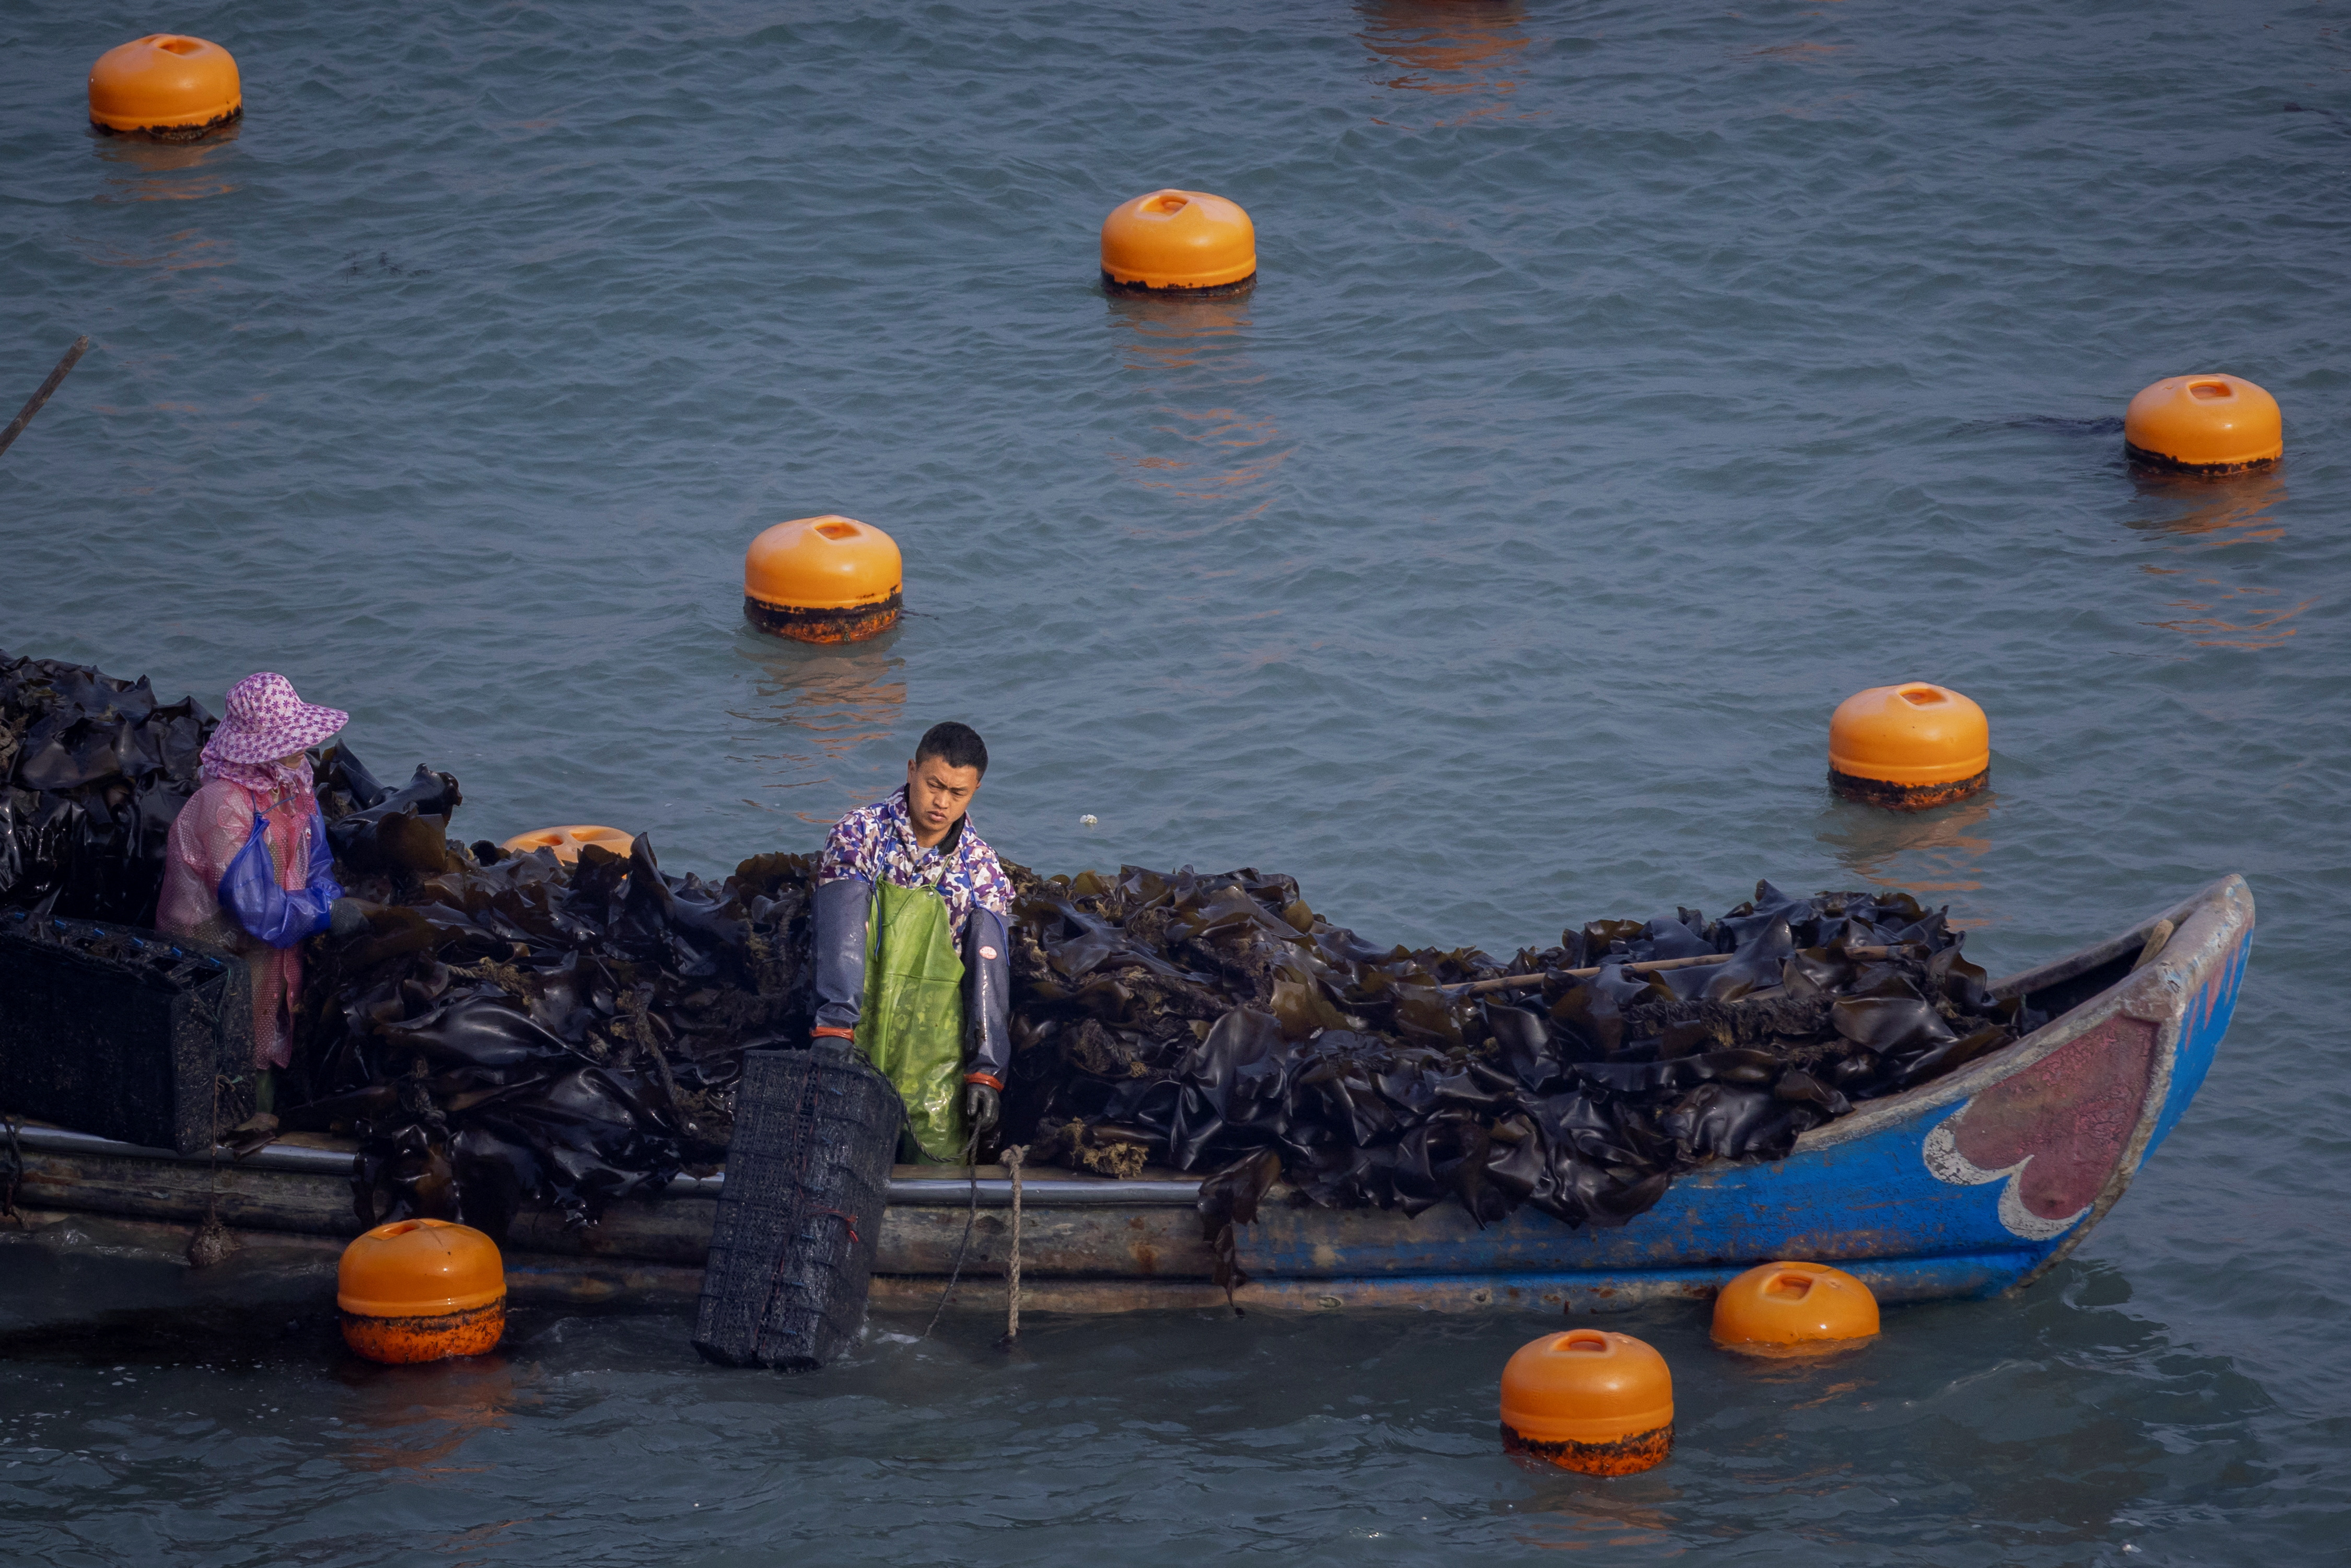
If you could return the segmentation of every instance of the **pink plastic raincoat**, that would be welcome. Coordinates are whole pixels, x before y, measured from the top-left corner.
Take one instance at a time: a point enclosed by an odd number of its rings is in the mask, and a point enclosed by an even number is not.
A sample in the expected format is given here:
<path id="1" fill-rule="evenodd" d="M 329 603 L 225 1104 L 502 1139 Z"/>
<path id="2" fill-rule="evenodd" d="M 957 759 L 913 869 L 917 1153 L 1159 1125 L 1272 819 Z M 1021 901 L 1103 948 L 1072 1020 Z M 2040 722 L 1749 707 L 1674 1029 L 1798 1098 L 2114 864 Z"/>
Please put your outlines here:
<path id="1" fill-rule="evenodd" d="M 308 787 L 280 780 L 277 789 L 266 792 L 232 779 L 208 777 L 177 818 L 170 832 L 158 915 L 160 929 L 220 946 L 244 957 L 252 977 L 256 1066 L 285 1067 L 291 1061 L 293 1010 L 298 999 L 303 972 L 299 946 L 279 949 L 248 936 L 220 904 L 216 890 L 231 862 L 248 841 L 256 812 L 268 818 L 266 842 L 277 884 L 291 893 L 306 886 L 312 853 L 329 852 L 309 842 L 316 801 Z"/>

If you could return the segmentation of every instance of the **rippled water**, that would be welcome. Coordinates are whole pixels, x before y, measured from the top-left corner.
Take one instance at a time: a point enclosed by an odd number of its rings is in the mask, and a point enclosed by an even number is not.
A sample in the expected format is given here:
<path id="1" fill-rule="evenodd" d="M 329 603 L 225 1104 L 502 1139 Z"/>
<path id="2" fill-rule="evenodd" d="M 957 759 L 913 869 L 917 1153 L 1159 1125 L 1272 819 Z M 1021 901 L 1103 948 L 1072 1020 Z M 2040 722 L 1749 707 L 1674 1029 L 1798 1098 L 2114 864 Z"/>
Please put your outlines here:
<path id="1" fill-rule="evenodd" d="M 998 759 L 976 820 L 1006 854 L 1050 871 L 1128 862 L 1291 871 L 1317 908 L 1378 938 L 1518 946 L 1593 916 L 1731 904 L 1751 886 L 1895 883 L 1951 904 L 1996 971 L 2053 954 L 2233 869 L 2252 877 L 2264 922 L 2236 1028 L 2196 1108 L 2098 1235 L 2026 1299 L 1896 1311 L 1884 1343 L 1839 1367 L 1761 1373 L 1715 1358 L 1687 1311 L 1638 1319 L 1675 1364 L 1685 1419 L 1670 1468 L 1613 1484 L 1520 1470 L 1493 1451 L 1493 1379 L 1541 1321 L 1165 1319 L 1048 1324 L 1008 1364 L 971 1322 L 933 1345 L 881 1332 L 852 1366 L 793 1383 L 696 1366 L 675 1313 L 526 1317 L 499 1363 L 389 1374 L 344 1364 L 311 1285 L 246 1276 L 210 1284 L 89 1248 L 0 1249 L 0 1554 L 59 1563 L 1185 1562 L 1253 1548 L 1347 1563 L 1533 1556 L 2029 1563 L 2322 1561 L 2346 1503 L 2346 1087 L 2330 946 L 2346 889 L 2345 290 L 2351 48 L 2325 4 L 1743 5 L 1739 10 L 1426 0 L 1263 5 L 193 5 L 165 20 L 235 51 L 249 115 L 233 140 L 177 151 L 93 141 L 79 125 L 88 62 L 158 16 L 47 0 L 0 16 L 0 400 L 13 405 L 78 331 L 93 350 L 0 468 L 0 647 L 77 657 L 206 698 L 260 666 L 354 714 L 352 744 L 387 775 L 427 759 L 465 779 L 468 837 L 585 820 L 649 832 L 674 871 L 815 843 L 831 817 L 881 792 L 928 722 L 973 721 Z M 768 522 L 831 509 L 888 528 L 907 552 L 909 618 L 887 642 L 820 653 L 760 640 L 739 621 L 740 551 Z M 1857 687 L 1915 677 L 1953 684 L 1993 716 L 1993 791 L 1917 819 L 1835 804 L 1822 787 L 1825 715 Z M 1259 225 L 1263 279 L 1242 302 L 1138 305 L 1099 292 L 1093 231 L 1116 200 L 1170 183 L 1234 197 Z M 2220 483 L 2135 477 L 2113 421 L 2143 383 L 2214 368 L 2251 376 L 2285 405 L 2289 457 L 2274 475 Z"/>

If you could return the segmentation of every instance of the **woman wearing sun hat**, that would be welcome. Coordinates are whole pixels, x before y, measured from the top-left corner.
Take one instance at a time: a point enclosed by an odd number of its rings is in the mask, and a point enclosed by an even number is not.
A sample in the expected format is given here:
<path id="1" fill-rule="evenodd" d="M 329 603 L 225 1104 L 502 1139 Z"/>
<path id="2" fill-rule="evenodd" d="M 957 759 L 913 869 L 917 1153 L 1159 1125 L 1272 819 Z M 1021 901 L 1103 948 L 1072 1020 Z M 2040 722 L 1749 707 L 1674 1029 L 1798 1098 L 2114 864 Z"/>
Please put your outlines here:
<path id="1" fill-rule="evenodd" d="M 203 783 L 176 818 L 170 833 L 157 925 L 168 932 L 213 943 L 245 956 L 251 973 L 256 1067 L 283 1068 L 292 1060 L 291 1016 L 301 984 L 300 941 L 331 926 L 355 929 L 363 916 L 332 877 L 332 859 L 305 753 L 339 731 L 349 719 L 345 712 L 303 703 L 284 675 L 257 672 L 229 689 L 224 717 L 203 749 Z M 269 1110 L 275 1084 L 265 1072 L 259 1109 Z"/>

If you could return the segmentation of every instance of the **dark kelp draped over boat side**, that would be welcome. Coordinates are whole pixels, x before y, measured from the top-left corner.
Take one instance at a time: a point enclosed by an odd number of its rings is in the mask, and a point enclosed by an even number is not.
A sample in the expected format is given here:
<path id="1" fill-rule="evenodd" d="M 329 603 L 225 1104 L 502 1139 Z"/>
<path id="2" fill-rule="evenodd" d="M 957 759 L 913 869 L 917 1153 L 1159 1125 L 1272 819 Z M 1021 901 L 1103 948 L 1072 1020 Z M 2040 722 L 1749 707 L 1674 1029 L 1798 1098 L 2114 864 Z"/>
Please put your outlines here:
<path id="1" fill-rule="evenodd" d="M 1280 1175 L 1309 1203 L 1424 1209 L 1450 1199 L 1485 1224 L 1528 1205 L 1570 1224 L 1622 1225 L 1656 1202 L 1674 1175 L 1705 1161 L 1781 1158 L 1803 1131 L 1994 1050 L 2041 1022 L 2016 1000 L 1995 1003 L 1944 919 L 1903 893 L 1757 894 L 1724 916 L 1594 921 L 1504 965 L 1477 949 L 1380 947 L 1322 919 L 1286 875 L 1144 871 L 1044 878 L 1008 866 L 1018 893 L 1012 925 L 1016 1055 L 999 1139 L 1072 1168 L 1128 1176 L 1151 1165 L 1202 1174 L 1206 1225 L 1233 1283 L 1232 1233 Z M 745 1050 L 805 1045 L 812 1012 L 808 958 L 814 855 L 757 855 L 716 884 L 663 873 L 647 837 L 624 859 L 590 845 L 574 865 L 451 838 L 458 781 L 423 767 L 394 790 L 337 744 L 315 758 L 318 792 L 345 887 L 378 906 L 363 934 L 313 944 L 294 1071 L 277 1103 L 286 1127 L 350 1132 L 362 1141 L 360 1209 L 371 1221 L 412 1213 L 466 1220 L 502 1237 L 518 1208 L 546 1205 L 589 1224 L 611 1203 L 724 1159 Z M 165 832 L 189 790 L 210 716 L 191 701 L 162 708 L 147 689 L 69 665 L 0 659 L 0 741 L 10 765 L 0 904 L 147 920 Z M 1650 974 L 1630 965 L 1707 955 L 1727 961 Z M 1539 976 L 1523 988 L 1471 994 L 1468 981 Z"/>
<path id="2" fill-rule="evenodd" d="M 162 704 L 145 676 L 130 683 L 60 661 L 13 657 L 0 650 L 0 903 L 66 917 L 147 925 L 153 919 L 169 828 L 198 785 L 201 748 L 215 720 L 193 696 Z"/>

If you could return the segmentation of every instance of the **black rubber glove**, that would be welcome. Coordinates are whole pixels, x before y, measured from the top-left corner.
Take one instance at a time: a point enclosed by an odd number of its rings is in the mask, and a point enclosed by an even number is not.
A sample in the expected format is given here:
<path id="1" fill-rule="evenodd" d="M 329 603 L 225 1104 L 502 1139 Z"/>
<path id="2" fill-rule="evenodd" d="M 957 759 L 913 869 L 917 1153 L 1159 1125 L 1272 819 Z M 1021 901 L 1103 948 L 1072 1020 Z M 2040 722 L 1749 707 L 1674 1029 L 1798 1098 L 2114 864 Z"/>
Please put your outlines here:
<path id="1" fill-rule="evenodd" d="M 967 1083 L 964 1102 L 966 1114 L 974 1134 L 984 1134 L 996 1127 L 1000 1116 L 1000 1097 L 996 1090 L 984 1083 Z"/>

